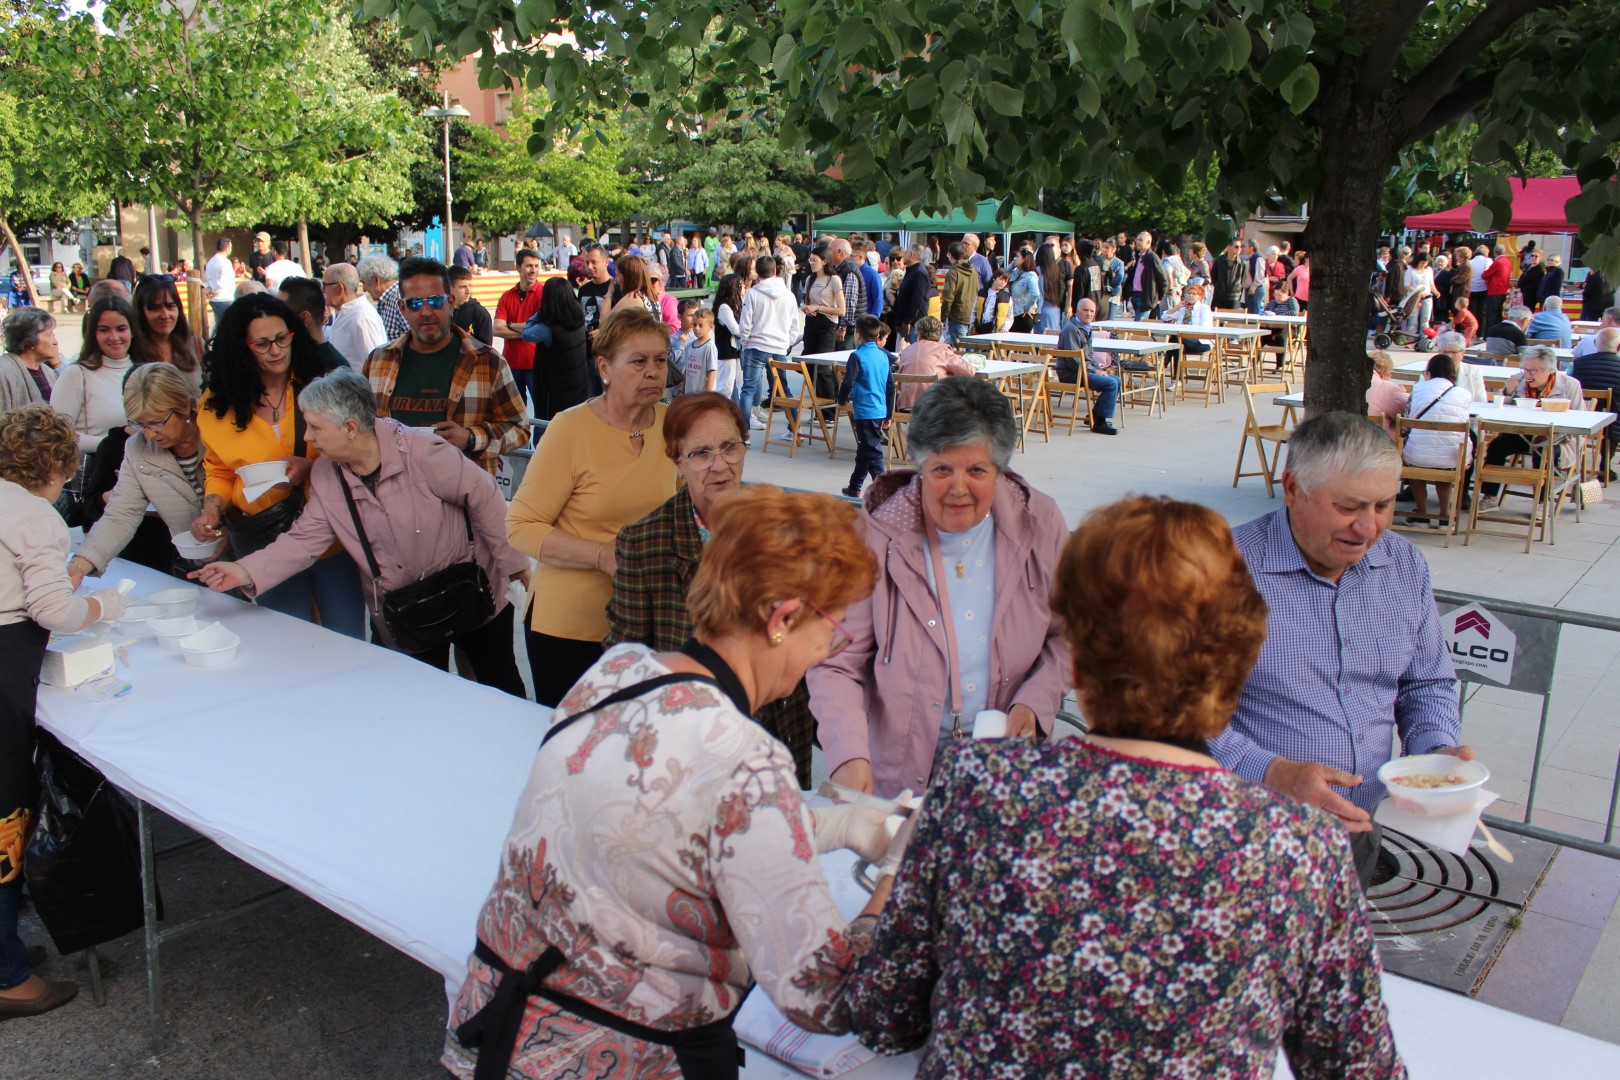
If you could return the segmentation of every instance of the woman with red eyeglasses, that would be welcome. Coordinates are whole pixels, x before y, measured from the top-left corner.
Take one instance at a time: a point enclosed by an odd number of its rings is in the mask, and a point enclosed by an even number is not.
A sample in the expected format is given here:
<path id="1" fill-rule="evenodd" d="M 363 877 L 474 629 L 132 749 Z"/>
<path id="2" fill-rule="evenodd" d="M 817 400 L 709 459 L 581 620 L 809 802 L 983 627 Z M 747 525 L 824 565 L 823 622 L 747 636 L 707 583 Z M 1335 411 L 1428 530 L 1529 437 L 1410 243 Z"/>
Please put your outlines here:
<path id="1" fill-rule="evenodd" d="M 300 389 L 331 369 L 300 320 L 286 303 L 269 293 L 251 293 L 234 302 L 220 318 L 211 350 L 204 362 L 205 394 L 196 419 L 206 448 L 203 506 L 191 529 L 199 543 L 227 534 L 234 559 L 264 548 L 289 529 L 304 505 L 306 484 L 317 450 L 306 438 L 303 416 L 295 405 Z M 312 603 L 323 626 L 355 638 L 364 638 L 365 608 L 356 566 L 337 549 L 315 565 L 256 597 L 257 604 L 312 622 Z M 248 465 L 284 462 L 285 475 L 265 477 L 238 472 Z"/>
<path id="2" fill-rule="evenodd" d="M 790 751 L 751 718 L 762 704 L 789 694 L 810 667 L 838 653 L 850 640 L 841 625 L 848 607 L 869 595 L 878 570 L 853 507 L 823 495 L 746 487 L 717 499 L 704 521 L 710 532 L 687 598 L 693 635 L 677 650 L 626 642 L 610 648 L 563 697 L 537 755 L 478 923 L 476 947 L 450 1015 L 443 1063 L 456 1078 L 600 1075 L 606 1061 L 616 1076 L 736 1079 L 739 1059 L 731 1020 L 751 982 L 800 1027 L 827 1034 L 846 1031 L 845 986 L 897 871 L 909 828 L 890 841 L 881 811 L 846 805 L 810 811 L 803 802 Z M 833 901 L 816 853 L 850 849 L 881 865 L 878 888 L 859 918 L 846 923 Z"/>

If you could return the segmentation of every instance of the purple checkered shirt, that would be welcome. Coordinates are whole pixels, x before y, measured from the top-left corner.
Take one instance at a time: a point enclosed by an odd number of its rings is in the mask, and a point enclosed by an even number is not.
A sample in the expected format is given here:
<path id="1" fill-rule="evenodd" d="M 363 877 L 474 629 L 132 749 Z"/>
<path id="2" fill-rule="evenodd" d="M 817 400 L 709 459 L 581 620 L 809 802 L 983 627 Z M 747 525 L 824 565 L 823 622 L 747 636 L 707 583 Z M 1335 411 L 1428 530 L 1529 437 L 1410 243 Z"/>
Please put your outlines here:
<path id="1" fill-rule="evenodd" d="M 1275 757 L 1322 763 L 1363 777 L 1363 783 L 1348 794 L 1352 802 L 1371 811 L 1385 794 L 1375 770 L 1390 758 L 1396 731 L 1407 753 L 1424 753 L 1460 742 L 1460 721 L 1453 666 L 1443 640 L 1426 561 L 1408 540 L 1387 531 L 1359 562 L 1347 569 L 1336 586 L 1309 570 L 1291 532 L 1286 508 L 1235 528 L 1234 538 L 1269 609 L 1268 636 L 1228 729 L 1211 741 L 1211 752 L 1226 768 L 1259 783 Z"/>

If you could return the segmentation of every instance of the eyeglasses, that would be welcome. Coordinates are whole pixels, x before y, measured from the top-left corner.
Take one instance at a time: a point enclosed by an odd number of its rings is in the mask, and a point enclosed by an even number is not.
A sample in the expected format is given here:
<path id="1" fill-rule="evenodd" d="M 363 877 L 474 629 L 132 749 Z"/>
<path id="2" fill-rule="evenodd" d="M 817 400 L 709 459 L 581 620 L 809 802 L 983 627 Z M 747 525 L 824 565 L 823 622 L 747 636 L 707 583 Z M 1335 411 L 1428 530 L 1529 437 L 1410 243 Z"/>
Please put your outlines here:
<path id="1" fill-rule="evenodd" d="M 729 464 L 735 464 L 741 461 L 745 456 L 749 443 L 741 440 L 733 440 L 722 443 L 718 448 L 701 448 L 690 451 L 683 455 L 684 460 L 694 467 L 706 468 L 712 465 L 716 457 Z"/>
<path id="2" fill-rule="evenodd" d="M 166 426 L 169 420 L 177 414 L 172 410 L 165 414 L 162 418 L 156 421 L 137 421 L 136 426 L 145 432 L 152 433 L 160 432 L 162 428 Z"/>
<path id="3" fill-rule="evenodd" d="M 293 337 L 292 332 L 286 331 L 272 338 L 268 338 L 248 341 L 247 344 L 250 350 L 257 355 L 264 356 L 268 355 L 273 351 L 279 352 L 287 350 Z"/>
<path id="4" fill-rule="evenodd" d="M 822 609 L 813 604 L 809 606 L 822 618 L 833 626 L 835 634 L 828 652 L 828 658 L 836 657 L 853 643 L 853 637 L 841 624 Z"/>
<path id="5" fill-rule="evenodd" d="M 418 311 L 425 305 L 432 309 L 443 309 L 448 299 L 446 294 L 435 294 L 425 297 L 416 297 L 404 298 L 402 302 L 406 309 L 413 312 Z"/>

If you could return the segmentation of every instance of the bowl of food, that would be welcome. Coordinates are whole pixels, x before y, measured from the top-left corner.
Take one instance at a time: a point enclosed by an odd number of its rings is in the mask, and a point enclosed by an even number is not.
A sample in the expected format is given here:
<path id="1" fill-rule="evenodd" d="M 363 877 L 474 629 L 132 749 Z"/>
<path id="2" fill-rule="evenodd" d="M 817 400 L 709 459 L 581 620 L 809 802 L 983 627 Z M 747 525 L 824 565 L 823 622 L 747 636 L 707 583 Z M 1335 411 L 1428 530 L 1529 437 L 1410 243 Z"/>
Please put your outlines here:
<path id="1" fill-rule="evenodd" d="M 195 613 L 201 591 L 190 586 L 156 591 L 147 597 L 147 604 L 163 608 L 163 618 L 173 618 Z"/>
<path id="2" fill-rule="evenodd" d="M 162 608 L 148 604 L 128 606 L 117 621 L 118 632 L 130 638 L 151 636 L 153 632 L 150 625 L 152 620 L 164 617 L 167 613 Z"/>
<path id="3" fill-rule="evenodd" d="M 192 614 L 160 618 L 151 620 L 150 627 L 163 649 L 173 652 L 181 652 L 180 640 L 184 637 L 197 633 L 201 628 Z"/>
<path id="4" fill-rule="evenodd" d="M 223 534 L 216 538 L 208 541 L 198 541 L 189 530 L 172 534 L 172 543 L 181 557 L 191 561 L 201 561 L 219 556 L 227 539 Z"/>
<path id="5" fill-rule="evenodd" d="M 225 628 L 222 624 L 214 621 L 198 632 L 181 638 L 179 644 L 185 663 L 191 666 L 206 668 L 216 668 L 229 665 L 236 657 L 240 641 L 239 637 Z"/>
<path id="6" fill-rule="evenodd" d="M 1511 399 L 1511 403 L 1514 407 L 1521 408 L 1533 409 L 1538 407 L 1540 403 L 1537 399 L 1521 397 L 1516 397 Z"/>
<path id="7" fill-rule="evenodd" d="M 1476 804 L 1479 791 L 1491 775 L 1489 769 L 1478 761 L 1466 761 L 1448 754 L 1425 754 L 1396 758 L 1380 767 L 1377 774 L 1396 806 L 1405 811 L 1424 817 L 1442 817 L 1471 811 Z"/>
<path id="8" fill-rule="evenodd" d="M 1571 408 L 1571 403 L 1568 399 L 1558 398 L 1541 399 L 1540 406 L 1543 411 L 1554 412 L 1568 412 Z"/>
<path id="9" fill-rule="evenodd" d="M 245 486 L 249 487 L 267 485 L 288 481 L 287 464 L 283 459 L 240 466 L 235 470 Z"/>

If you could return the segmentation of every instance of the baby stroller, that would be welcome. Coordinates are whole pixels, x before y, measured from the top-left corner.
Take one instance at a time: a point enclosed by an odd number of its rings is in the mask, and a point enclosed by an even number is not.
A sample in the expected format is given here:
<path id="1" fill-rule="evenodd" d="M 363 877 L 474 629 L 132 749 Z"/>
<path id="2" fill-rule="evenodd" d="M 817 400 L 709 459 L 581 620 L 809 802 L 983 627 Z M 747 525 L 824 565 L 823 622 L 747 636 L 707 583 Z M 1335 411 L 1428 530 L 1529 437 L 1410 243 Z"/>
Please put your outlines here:
<path id="1" fill-rule="evenodd" d="M 1375 348 L 1383 350 L 1395 345 L 1411 348 L 1420 352 L 1434 351 L 1435 346 L 1435 335 L 1430 328 L 1422 328 L 1416 333 L 1409 333 L 1402 328 L 1412 312 L 1397 309 L 1390 304 L 1379 288 L 1370 288 L 1369 292 L 1373 302 L 1373 344 Z"/>

